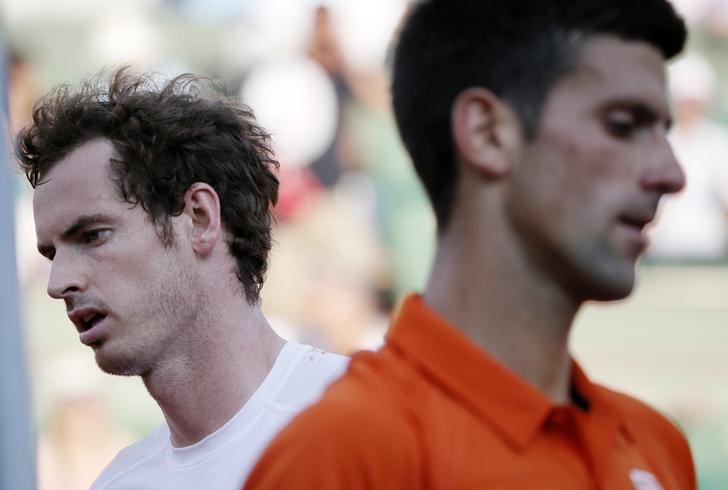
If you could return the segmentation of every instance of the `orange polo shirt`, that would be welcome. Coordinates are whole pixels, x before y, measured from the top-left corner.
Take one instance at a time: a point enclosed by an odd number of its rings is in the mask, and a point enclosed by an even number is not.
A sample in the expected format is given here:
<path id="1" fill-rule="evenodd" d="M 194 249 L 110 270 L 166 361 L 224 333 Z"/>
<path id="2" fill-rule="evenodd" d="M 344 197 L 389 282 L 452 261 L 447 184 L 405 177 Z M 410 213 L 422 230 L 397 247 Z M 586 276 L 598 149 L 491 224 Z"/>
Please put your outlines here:
<path id="1" fill-rule="evenodd" d="M 386 345 L 377 353 L 360 353 L 354 357 L 346 374 L 330 386 L 321 401 L 301 414 L 277 436 L 258 463 L 245 486 L 247 490 L 276 489 L 508 489 L 539 490 L 693 490 L 697 487 L 690 452 L 684 437 L 667 419 L 637 400 L 592 383 L 574 362 L 572 379 L 573 403 L 559 406 L 493 359 L 427 306 L 419 296 L 407 297 L 387 336 Z"/>

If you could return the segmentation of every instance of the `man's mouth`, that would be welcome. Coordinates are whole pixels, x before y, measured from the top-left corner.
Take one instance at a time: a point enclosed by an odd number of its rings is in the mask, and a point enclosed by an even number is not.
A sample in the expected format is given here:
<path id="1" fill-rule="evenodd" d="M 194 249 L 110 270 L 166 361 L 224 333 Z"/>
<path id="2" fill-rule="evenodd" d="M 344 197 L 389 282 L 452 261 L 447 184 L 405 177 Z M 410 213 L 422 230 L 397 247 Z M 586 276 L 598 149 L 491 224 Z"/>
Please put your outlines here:
<path id="1" fill-rule="evenodd" d="M 647 226 L 653 221 L 655 214 L 650 211 L 631 211 L 622 214 L 617 217 L 618 223 L 624 227 L 624 229 L 628 231 L 632 241 L 636 243 L 640 253 L 646 249 L 649 243 L 649 240 L 646 231 Z"/>
<path id="2" fill-rule="evenodd" d="M 644 228 L 648 222 L 639 219 L 627 217 L 619 217 L 620 224 L 627 226 L 641 232 Z"/>
<path id="3" fill-rule="evenodd" d="M 92 307 L 84 307 L 80 308 L 77 308 L 67 314 L 69 318 L 75 326 L 78 332 L 82 333 L 91 329 L 105 318 L 106 314 L 102 311 Z"/>
<path id="4" fill-rule="evenodd" d="M 642 230 L 654 219 L 654 214 L 650 212 L 631 212 L 622 214 L 618 218 L 619 222 L 627 226 Z"/>
<path id="5" fill-rule="evenodd" d="M 82 321 L 82 323 L 85 329 L 87 330 L 91 328 L 97 323 L 103 319 L 104 315 L 103 315 L 95 313 L 85 317 Z"/>

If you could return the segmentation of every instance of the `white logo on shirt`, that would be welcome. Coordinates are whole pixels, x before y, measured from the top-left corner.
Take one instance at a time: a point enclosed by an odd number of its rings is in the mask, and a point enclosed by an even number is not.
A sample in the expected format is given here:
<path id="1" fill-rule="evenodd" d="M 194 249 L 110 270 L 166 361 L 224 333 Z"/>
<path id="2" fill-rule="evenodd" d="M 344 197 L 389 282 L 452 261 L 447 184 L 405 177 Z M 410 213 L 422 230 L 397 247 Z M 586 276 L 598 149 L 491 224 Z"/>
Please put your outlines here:
<path id="1" fill-rule="evenodd" d="M 635 490 L 663 490 L 663 488 L 655 476 L 651 473 L 647 471 L 638 469 L 631 469 L 629 476 L 634 486 Z"/>

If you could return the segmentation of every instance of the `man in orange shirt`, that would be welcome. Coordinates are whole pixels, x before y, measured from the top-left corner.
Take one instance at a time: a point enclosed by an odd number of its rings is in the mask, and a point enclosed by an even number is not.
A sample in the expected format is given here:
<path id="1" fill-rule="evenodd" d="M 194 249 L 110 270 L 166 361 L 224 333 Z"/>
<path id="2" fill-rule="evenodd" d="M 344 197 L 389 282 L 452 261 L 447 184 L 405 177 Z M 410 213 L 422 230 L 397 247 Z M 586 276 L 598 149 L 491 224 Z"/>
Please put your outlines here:
<path id="1" fill-rule="evenodd" d="M 684 175 L 666 138 L 671 119 L 664 69 L 665 61 L 682 51 L 686 36 L 685 24 L 665 0 L 566 0 L 552 3 L 526 0 L 430 0 L 416 3 L 405 20 L 394 51 L 392 92 L 395 116 L 404 142 L 432 202 L 438 222 L 437 253 L 424 293 L 405 299 L 379 352 L 356 355 L 344 377 L 332 385 L 320 402 L 293 421 L 273 442 L 249 478 L 247 489 L 548 489 L 671 490 L 696 488 L 690 452 L 684 437 L 669 421 L 643 403 L 591 382 L 569 354 L 568 338 L 575 315 L 586 300 L 621 300 L 633 290 L 636 261 L 648 243 L 645 228 L 654 217 L 661 197 L 684 187 Z"/>

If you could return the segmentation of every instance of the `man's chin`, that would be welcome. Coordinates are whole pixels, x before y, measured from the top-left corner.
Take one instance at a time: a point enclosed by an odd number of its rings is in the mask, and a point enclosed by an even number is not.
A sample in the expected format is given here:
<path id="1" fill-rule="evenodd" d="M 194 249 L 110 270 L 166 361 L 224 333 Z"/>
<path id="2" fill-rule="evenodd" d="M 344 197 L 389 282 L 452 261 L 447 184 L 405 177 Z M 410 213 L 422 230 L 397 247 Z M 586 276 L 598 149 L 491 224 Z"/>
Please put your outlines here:
<path id="1" fill-rule="evenodd" d="M 572 291 L 582 302 L 591 301 L 606 302 L 623 300 L 632 293 L 635 283 L 635 270 L 633 265 L 621 264 L 613 264 L 600 270 L 592 269 L 591 274 L 585 275 L 573 283 Z"/>
<path id="2" fill-rule="evenodd" d="M 135 362 L 133 356 L 106 352 L 100 348 L 95 350 L 95 357 L 98 367 L 104 372 L 108 374 L 122 376 L 134 376 L 139 375 L 143 371 L 140 367 L 138 362 Z"/>
<path id="3" fill-rule="evenodd" d="M 616 277 L 612 276 L 596 283 L 589 291 L 589 295 L 585 299 L 589 301 L 607 302 L 623 300 L 631 294 L 634 288 L 635 282 L 634 274 L 628 274 L 622 277 Z"/>

